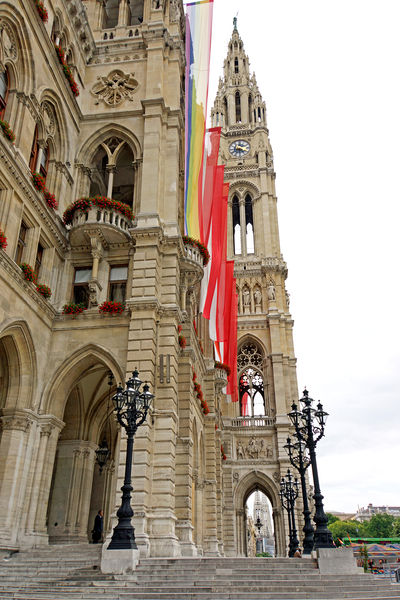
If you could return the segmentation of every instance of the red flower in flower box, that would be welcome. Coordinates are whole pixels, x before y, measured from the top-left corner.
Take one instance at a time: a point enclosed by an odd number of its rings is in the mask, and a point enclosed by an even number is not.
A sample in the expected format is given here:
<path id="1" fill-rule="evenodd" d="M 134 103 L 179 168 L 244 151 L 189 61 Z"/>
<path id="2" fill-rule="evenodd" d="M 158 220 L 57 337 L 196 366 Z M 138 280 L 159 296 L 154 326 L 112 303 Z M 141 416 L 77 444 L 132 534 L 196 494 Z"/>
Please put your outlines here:
<path id="1" fill-rule="evenodd" d="M 227 374 L 229 377 L 231 373 L 231 369 L 227 364 L 216 361 L 214 364 L 214 367 L 220 369 L 224 370 Z"/>
<path id="2" fill-rule="evenodd" d="M 205 266 L 208 264 L 210 257 L 208 250 L 200 241 L 185 235 L 182 238 L 184 244 L 188 244 L 198 248 L 199 251 L 203 258 L 203 265 Z"/>
<path id="3" fill-rule="evenodd" d="M 44 193 L 45 187 L 45 179 L 40 173 L 36 172 L 32 172 L 31 177 L 32 175 L 32 182 L 34 187 L 39 191 Z"/>
<path id="4" fill-rule="evenodd" d="M 15 135 L 7 121 L 0 120 L 0 127 L 3 131 L 4 134 L 13 144 L 15 140 Z"/>
<path id="5" fill-rule="evenodd" d="M 52 293 L 51 289 L 46 285 L 44 284 L 40 284 L 40 283 L 36 285 L 36 288 L 39 294 L 41 294 L 44 298 L 48 299 L 51 297 Z"/>
<path id="6" fill-rule="evenodd" d="M 81 303 L 78 304 L 72 303 L 68 304 L 65 304 L 63 308 L 63 314 L 72 315 L 76 315 L 82 313 L 87 308 Z"/>
<path id="7" fill-rule="evenodd" d="M 182 335 L 179 335 L 178 337 L 178 341 L 181 348 L 185 348 L 187 344 L 186 338 Z"/>
<path id="8" fill-rule="evenodd" d="M 66 226 L 72 224 L 74 214 L 78 209 L 84 212 L 88 212 L 92 206 L 97 206 L 101 208 L 105 208 L 110 210 L 114 210 L 122 214 L 131 221 L 135 218 L 130 207 L 123 203 L 101 196 L 97 196 L 93 197 L 84 197 L 77 200 L 66 209 L 63 216 L 63 221 Z"/>
<path id="9" fill-rule="evenodd" d="M 119 314 L 123 312 L 125 308 L 125 305 L 119 302 L 108 301 L 104 301 L 99 307 L 99 312 L 105 314 L 103 313 Z"/>
<path id="10" fill-rule="evenodd" d="M 0 249 L 5 249 L 7 246 L 7 239 L 3 231 L 0 228 Z"/>
<path id="11" fill-rule="evenodd" d="M 47 205 L 55 210 L 58 208 L 58 203 L 56 199 L 54 194 L 50 193 L 46 188 L 43 191 L 44 197 L 46 201 Z"/>
<path id="12" fill-rule="evenodd" d="M 21 263 L 19 266 L 23 272 L 25 280 L 35 283 L 36 283 L 37 278 L 36 274 L 33 269 L 29 264 L 25 263 Z"/>
<path id="13" fill-rule="evenodd" d="M 47 22 L 48 20 L 48 13 L 42 1 L 40 0 L 34 0 L 34 2 L 37 8 L 38 13 L 40 17 L 43 22 Z"/>

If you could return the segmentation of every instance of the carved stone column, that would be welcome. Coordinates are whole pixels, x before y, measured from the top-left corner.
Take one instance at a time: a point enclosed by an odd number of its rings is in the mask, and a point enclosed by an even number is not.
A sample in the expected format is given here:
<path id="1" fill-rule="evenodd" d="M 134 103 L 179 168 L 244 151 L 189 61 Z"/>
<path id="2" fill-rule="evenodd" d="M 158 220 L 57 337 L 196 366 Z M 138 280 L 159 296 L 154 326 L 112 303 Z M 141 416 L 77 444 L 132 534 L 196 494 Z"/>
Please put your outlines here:
<path id="1" fill-rule="evenodd" d="M 32 420 L 31 411 L 19 410 L 8 410 L 4 409 L 3 414 L 0 418 L 0 424 L 2 431 L 0 447 L 0 545 L 4 548 L 14 548 L 18 546 L 20 512 L 26 484 L 26 476 L 25 471 L 30 459 L 27 455 L 27 449 Z"/>

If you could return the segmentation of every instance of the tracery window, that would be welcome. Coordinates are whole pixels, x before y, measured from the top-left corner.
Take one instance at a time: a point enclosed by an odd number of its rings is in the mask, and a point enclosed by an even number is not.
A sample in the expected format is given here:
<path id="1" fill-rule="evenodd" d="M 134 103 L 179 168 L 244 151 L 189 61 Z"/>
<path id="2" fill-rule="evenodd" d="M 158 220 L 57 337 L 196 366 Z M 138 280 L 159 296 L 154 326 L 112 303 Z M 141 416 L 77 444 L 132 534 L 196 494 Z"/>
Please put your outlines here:
<path id="1" fill-rule="evenodd" d="M 234 196 L 232 200 L 232 213 L 233 231 L 233 235 L 234 255 L 240 255 L 242 250 L 241 247 L 241 239 L 240 216 L 240 210 L 238 197 Z"/>
<path id="2" fill-rule="evenodd" d="M 237 56 L 234 60 L 234 70 L 235 74 L 238 74 L 239 72 L 239 62 Z"/>
<path id="3" fill-rule="evenodd" d="M 108 197 L 132 206 L 134 193 L 134 155 L 128 144 L 116 137 L 112 137 L 98 147 L 92 162 L 91 173 L 92 177 L 90 191 L 90 196 L 99 195 Z"/>
<path id="4" fill-rule="evenodd" d="M 266 415 L 266 408 L 262 370 L 262 365 L 263 361 L 261 352 L 255 344 L 251 342 L 246 342 L 240 349 L 238 356 L 238 370 L 240 374 L 239 381 L 239 395 L 241 416 L 261 416 Z"/>
<path id="5" fill-rule="evenodd" d="M 30 162 L 29 164 L 31 171 L 39 172 L 46 180 L 50 155 L 49 151 L 48 144 L 41 148 L 40 147 L 38 137 L 38 128 L 36 125 L 34 136 L 30 157 Z"/>
<path id="6" fill-rule="evenodd" d="M 247 254 L 254 254 L 254 234 L 253 215 L 253 211 L 252 200 L 250 195 L 246 195 L 245 202 L 245 208 L 246 230 L 246 246 Z"/>
<path id="7" fill-rule="evenodd" d="M 3 119 L 5 112 L 8 97 L 9 89 L 9 78 L 6 70 L 0 73 L 0 119 Z"/>
<path id="8" fill-rule="evenodd" d="M 238 90 L 235 94 L 235 107 L 236 123 L 240 123 L 241 121 L 241 103 L 240 94 Z"/>

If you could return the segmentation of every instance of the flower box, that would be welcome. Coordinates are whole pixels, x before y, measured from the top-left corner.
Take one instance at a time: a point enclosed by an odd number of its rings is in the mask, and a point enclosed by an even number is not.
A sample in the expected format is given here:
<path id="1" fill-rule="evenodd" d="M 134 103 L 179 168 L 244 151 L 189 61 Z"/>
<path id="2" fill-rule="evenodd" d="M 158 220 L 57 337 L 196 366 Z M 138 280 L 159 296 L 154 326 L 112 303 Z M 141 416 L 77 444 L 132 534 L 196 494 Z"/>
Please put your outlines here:
<path id="1" fill-rule="evenodd" d="M 77 200 L 66 209 L 63 216 L 63 221 L 65 225 L 71 225 L 74 214 L 78 209 L 84 212 L 88 212 L 92 206 L 97 206 L 100 208 L 105 208 L 109 210 L 117 211 L 128 219 L 133 220 L 134 216 L 131 209 L 128 205 L 112 199 L 100 196 L 93 197 L 84 197 Z"/>
<path id="2" fill-rule="evenodd" d="M 107 313 L 114 314 L 119 314 L 123 312 L 125 308 L 124 304 L 123 304 L 119 302 L 108 301 L 104 301 L 99 307 L 99 312 L 103 314 Z"/>
<path id="3" fill-rule="evenodd" d="M 78 304 L 72 303 L 68 304 L 64 304 L 62 313 L 68 315 L 76 315 L 82 313 L 87 308 L 81 303 Z"/>
<path id="4" fill-rule="evenodd" d="M 43 190 L 43 194 L 46 202 L 49 207 L 55 210 L 58 208 L 58 203 L 56 199 L 54 194 L 50 193 L 46 188 Z"/>
<path id="5" fill-rule="evenodd" d="M 198 240 L 192 238 L 188 236 L 184 235 L 185 236 L 182 236 L 183 243 L 186 245 L 192 245 L 192 246 L 197 248 L 199 251 L 203 258 L 203 264 L 205 267 L 208 263 L 210 259 L 210 255 L 207 248 Z"/>
<path id="6" fill-rule="evenodd" d="M 7 121 L 0 120 L 0 127 L 2 130 L 4 135 L 13 143 L 14 143 L 16 137 L 9 124 Z"/>
<path id="7" fill-rule="evenodd" d="M 36 283 L 37 278 L 36 274 L 33 269 L 29 264 L 25 263 L 22 263 L 19 265 L 24 275 L 25 280 L 35 283 Z"/>
<path id="8" fill-rule="evenodd" d="M 185 348 L 187 344 L 186 338 L 181 334 L 179 335 L 178 336 L 178 341 L 181 348 Z"/>
<path id="9" fill-rule="evenodd" d="M 5 249 L 7 246 L 7 238 L 2 230 L 0 228 L 0 249 L 6 250 Z"/>
<path id="10" fill-rule="evenodd" d="M 34 0 L 34 4 L 36 5 L 37 11 L 42 21 L 46 23 L 48 20 L 48 13 L 42 1 L 40 0 Z"/>
<path id="11" fill-rule="evenodd" d="M 36 288 L 39 294 L 41 294 L 45 299 L 49 299 L 51 297 L 52 293 L 51 289 L 46 285 L 44 284 L 40 284 L 40 283 L 36 285 Z"/>
<path id="12" fill-rule="evenodd" d="M 66 61 L 65 56 L 64 50 L 60 46 L 55 44 L 55 48 L 58 58 L 63 70 L 65 76 L 70 86 L 72 92 L 75 96 L 79 96 L 79 89 L 77 84 L 74 78 L 71 70 L 69 66 Z"/>
<path id="13" fill-rule="evenodd" d="M 224 451 L 223 445 L 221 443 L 221 454 L 222 460 L 226 460 L 227 458 L 227 457 Z"/>
<path id="14" fill-rule="evenodd" d="M 40 173 L 36 172 L 32 172 L 31 177 L 32 175 L 32 182 L 34 187 L 39 191 L 44 193 L 45 187 L 45 179 Z"/>

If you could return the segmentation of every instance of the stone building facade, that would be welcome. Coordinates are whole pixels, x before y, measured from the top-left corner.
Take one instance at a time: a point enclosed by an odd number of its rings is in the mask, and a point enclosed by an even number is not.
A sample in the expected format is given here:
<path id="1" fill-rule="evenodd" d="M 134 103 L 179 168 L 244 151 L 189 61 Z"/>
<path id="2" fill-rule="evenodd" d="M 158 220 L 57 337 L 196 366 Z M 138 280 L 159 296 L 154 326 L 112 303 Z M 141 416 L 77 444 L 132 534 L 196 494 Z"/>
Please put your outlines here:
<path id="1" fill-rule="evenodd" d="M 285 554 L 285 524 L 279 508 L 278 481 L 288 463 L 282 447 L 288 431 L 287 409 L 297 395 L 291 320 L 285 286 L 286 266 L 280 253 L 273 165 L 264 105 L 235 27 L 212 118 L 223 126 L 221 153 L 230 187 L 228 251 L 235 258 L 239 300 L 239 368 L 241 380 L 241 402 L 229 404 L 222 392 L 227 379 L 224 371 L 216 369 L 205 323 L 198 313 L 199 285 L 203 272 L 202 255 L 183 243 L 184 57 L 184 18 L 182 0 L 43 0 L 49 18 L 43 22 L 34 0 L 0 1 L 0 119 L 8 122 L 15 135 L 14 144 L 0 132 L 0 226 L 9 243 L 0 255 L 0 547 L 8 549 L 88 540 L 97 509 L 104 508 L 106 531 L 110 533 L 119 501 L 125 462 L 125 438 L 113 417 L 110 396 L 136 366 L 155 396 L 152 412 L 135 437 L 133 487 L 134 527 L 142 556 L 246 555 L 244 508 L 247 497 L 256 487 L 266 493 L 273 505 L 277 553 Z M 134 220 L 111 207 L 96 205 L 86 212 L 75 210 L 66 226 L 61 215 L 77 198 L 99 196 L 111 197 L 132 207 Z M 19 264 L 31 264 L 39 282 L 51 288 L 52 298 L 46 299 L 24 275 Z M 100 314 L 98 308 L 105 300 L 123 301 L 126 307 L 121 314 Z M 100 474 L 94 452 L 105 439 L 111 456 Z M 204 415 L 194 389 L 194 372 L 211 411 Z M 88 307 L 79 315 L 64 315 L 63 306 L 74 301 Z M 33 186 L 31 172 L 42 174 L 48 196 Z M 242 140 L 249 149 L 243 157 L 237 156 L 232 145 Z M 180 346 L 179 336 L 186 338 L 186 348 Z M 222 461 L 221 444 L 228 459 Z"/>

